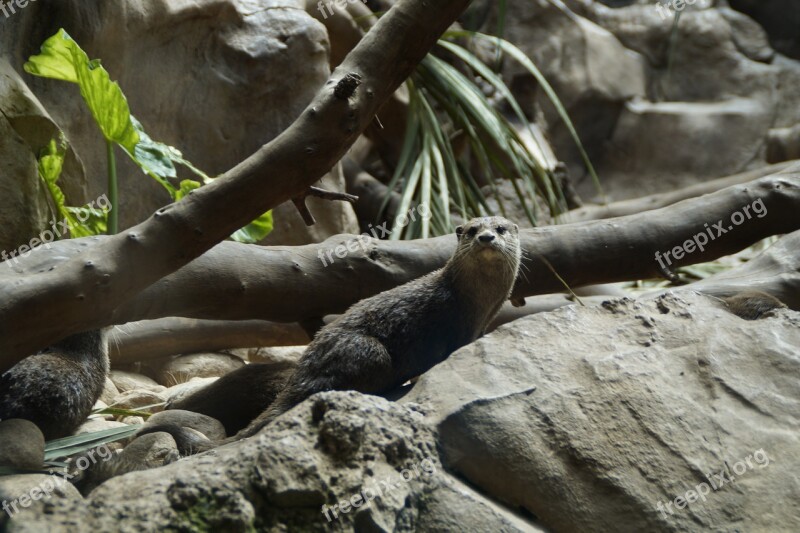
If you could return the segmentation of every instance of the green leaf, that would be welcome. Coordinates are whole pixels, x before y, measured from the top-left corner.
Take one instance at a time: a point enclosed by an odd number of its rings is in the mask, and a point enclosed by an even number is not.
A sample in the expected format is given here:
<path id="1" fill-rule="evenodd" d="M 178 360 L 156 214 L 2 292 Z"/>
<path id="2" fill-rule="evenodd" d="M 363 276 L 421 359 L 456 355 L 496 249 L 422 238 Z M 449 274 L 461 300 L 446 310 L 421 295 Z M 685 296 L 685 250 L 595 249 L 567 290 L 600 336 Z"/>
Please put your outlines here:
<path id="1" fill-rule="evenodd" d="M 130 119 L 130 112 L 127 101 L 118 84 L 111 81 L 109 74 L 101 65 L 99 60 L 89 60 L 88 56 L 64 29 L 60 29 L 57 33 L 45 41 L 39 55 L 31 57 L 24 67 L 27 72 L 34 75 L 71 82 L 78 84 L 82 95 L 106 140 L 115 142 L 132 153 L 139 139 Z"/>
<path id="2" fill-rule="evenodd" d="M 192 180 L 183 180 L 180 184 L 180 188 L 176 191 L 175 200 L 178 201 L 189 195 L 192 191 L 201 187 L 201 185 L 199 182 Z"/>
<path id="3" fill-rule="evenodd" d="M 67 206 L 66 209 L 72 221 L 70 221 L 71 226 L 70 231 L 71 237 L 75 238 L 82 237 L 106 234 L 108 222 L 107 220 L 108 212 L 101 209 L 86 207 L 73 207 Z"/>
<path id="4" fill-rule="evenodd" d="M 32 75 L 75 83 L 79 83 L 72 57 L 72 50 L 74 42 L 64 29 L 60 29 L 58 33 L 46 40 L 42 45 L 40 55 L 32 56 L 24 65 L 24 70 Z"/>
<path id="5" fill-rule="evenodd" d="M 231 237 L 234 241 L 247 244 L 253 244 L 259 242 L 273 231 L 273 224 L 272 211 L 268 211 L 252 222 L 234 233 Z"/>
<path id="6" fill-rule="evenodd" d="M 106 430 L 53 440 L 46 443 L 45 448 L 45 461 L 51 461 L 58 458 L 65 457 L 84 452 L 94 448 L 100 445 L 124 439 L 136 433 L 141 427 L 136 425 L 114 428 Z"/>
<path id="7" fill-rule="evenodd" d="M 105 233 L 106 219 L 106 213 L 99 209 L 67 207 L 64 193 L 57 184 L 61 174 L 66 153 L 67 144 L 62 131 L 57 139 L 52 139 L 42 151 L 38 163 L 38 172 L 40 177 L 46 185 L 54 204 L 54 218 L 63 218 L 69 223 L 71 237 L 80 237 L 96 235 Z"/>
<path id="8" fill-rule="evenodd" d="M 108 73 L 104 68 L 98 65 L 92 69 L 87 63 L 86 68 L 76 68 L 81 93 L 105 138 L 118 144 L 129 151 L 133 151 L 139 140 L 138 135 L 131 122 L 130 111 L 127 101 L 119 86 L 116 82 L 112 82 Z M 77 65 L 87 55 L 76 45 L 72 53 Z"/>
<path id="9" fill-rule="evenodd" d="M 161 178 L 177 178 L 177 173 L 171 155 L 170 146 L 159 142 L 153 141 L 149 135 L 145 132 L 142 125 L 134 116 L 130 117 L 139 136 L 139 141 L 134 149 L 133 158 L 146 173 L 152 173 Z"/>

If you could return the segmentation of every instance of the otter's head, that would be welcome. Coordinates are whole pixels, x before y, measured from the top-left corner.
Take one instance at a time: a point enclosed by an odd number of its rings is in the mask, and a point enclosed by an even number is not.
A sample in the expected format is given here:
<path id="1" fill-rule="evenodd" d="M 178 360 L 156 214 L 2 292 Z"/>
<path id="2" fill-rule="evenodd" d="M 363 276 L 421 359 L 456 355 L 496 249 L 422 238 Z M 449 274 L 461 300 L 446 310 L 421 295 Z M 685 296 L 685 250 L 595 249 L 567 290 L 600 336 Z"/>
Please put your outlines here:
<path id="1" fill-rule="evenodd" d="M 512 222 L 502 217 L 484 217 L 472 219 L 456 229 L 458 245 L 454 260 L 464 261 L 466 254 L 481 264 L 504 264 L 508 266 L 516 277 L 521 255 L 518 226 Z"/>

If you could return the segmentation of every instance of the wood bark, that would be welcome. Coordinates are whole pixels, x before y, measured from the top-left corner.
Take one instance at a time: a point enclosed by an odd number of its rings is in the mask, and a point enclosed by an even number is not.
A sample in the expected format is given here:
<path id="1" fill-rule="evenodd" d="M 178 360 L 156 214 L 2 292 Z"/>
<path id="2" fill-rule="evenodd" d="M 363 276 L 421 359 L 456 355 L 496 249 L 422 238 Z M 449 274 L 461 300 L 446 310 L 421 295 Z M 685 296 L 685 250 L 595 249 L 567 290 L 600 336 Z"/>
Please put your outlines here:
<path id="1" fill-rule="evenodd" d="M 118 365 L 161 358 L 176 355 L 236 348 L 245 348 L 265 346 L 292 346 L 308 344 L 311 339 L 298 324 L 281 324 L 258 320 L 227 321 L 190 319 L 174 317 L 164 319 L 135 322 L 118 326 L 112 330 L 109 346 L 109 355 L 112 365 Z"/>
<path id="2" fill-rule="evenodd" d="M 564 221 L 573 222 L 604 219 L 623 216 L 660 208 L 688 199 L 711 193 L 733 185 L 749 182 L 762 177 L 778 173 L 791 168 L 800 168 L 800 161 L 790 161 L 772 165 L 709 181 L 695 184 L 675 191 L 666 192 L 633 199 L 614 202 L 607 205 L 589 205 L 569 211 L 564 217 Z"/>
<path id="3" fill-rule="evenodd" d="M 366 239 L 363 249 L 354 236 L 340 235 L 321 243 L 297 247 L 262 247 L 225 242 L 101 316 L 94 314 L 73 315 L 73 322 L 85 329 L 118 323 L 172 316 L 206 319 L 240 320 L 253 319 L 292 322 L 343 312 L 352 303 L 442 267 L 455 249 L 455 236 L 401 242 Z M 702 251 L 696 250 L 671 263 L 675 267 L 703 262 L 736 252 L 768 236 L 800 230 L 800 172 L 788 172 L 739 185 L 653 211 L 606 220 L 537 228 L 520 232 L 524 251 L 523 272 L 513 294 L 519 297 L 563 291 L 563 286 L 541 259 L 545 258 L 571 287 L 657 277 L 661 274 L 654 254 L 668 251 L 721 222 L 726 233 L 709 241 Z M 60 242 L 29 257 L 18 273 L 0 271 L 0 286 L 11 286 L 32 278 L 27 273 L 59 268 L 69 256 L 84 256 L 116 237 L 94 238 Z M 38 315 L 17 318 L 17 346 L 40 346 L 42 337 L 54 337 L 63 325 L 41 320 Z M 753 216 L 729 230 L 731 216 L 758 201 L 765 208 L 763 217 Z M 337 248 L 345 253 L 343 259 L 336 256 Z"/>
<path id="4" fill-rule="evenodd" d="M 102 240 L 54 268 L 16 279 L 13 284 L 3 283 L 0 298 L 0 366 L 7 366 L 27 355 L 73 332 L 91 328 L 104 321 L 118 306 L 158 280 L 179 269 L 267 210 L 301 194 L 338 162 L 362 131 L 372 122 L 379 107 L 412 72 L 447 27 L 452 24 L 467 4 L 468 0 L 429 1 L 425 0 L 399 0 L 358 43 L 303 113 L 286 131 L 215 181 L 195 191 L 181 201 L 160 209 L 146 221 L 119 234 Z"/>

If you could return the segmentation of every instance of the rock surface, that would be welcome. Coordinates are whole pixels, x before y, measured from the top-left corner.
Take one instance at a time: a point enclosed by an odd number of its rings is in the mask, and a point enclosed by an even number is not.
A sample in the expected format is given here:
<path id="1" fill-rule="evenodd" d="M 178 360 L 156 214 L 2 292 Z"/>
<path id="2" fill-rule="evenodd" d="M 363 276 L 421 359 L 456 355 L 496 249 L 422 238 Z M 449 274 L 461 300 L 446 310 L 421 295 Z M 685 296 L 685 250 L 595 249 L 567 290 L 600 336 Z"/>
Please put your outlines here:
<path id="1" fill-rule="evenodd" d="M 301 404 L 258 437 L 153 470 L 132 473 L 112 479 L 95 490 L 88 501 L 51 501 L 46 515 L 37 507 L 13 520 L 14 531 L 69 531 L 69 524 L 80 523 L 83 530 L 120 531 L 208 528 L 229 531 L 246 531 L 254 529 L 300 531 L 354 530 L 367 531 L 421 531 L 467 524 L 481 531 L 541 531 L 536 527 L 501 508 L 441 470 L 433 434 L 416 408 L 394 404 L 383 399 L 350 392 L 323 393 Z"/>
<path id="2" fill-rule="evenodd" d="M 150 412 L 157 412 L 163 410 L 163 404 L 166 403 L 166 394 L 140 389 L 134 389 L 121 394 L 116 398 L 113 407 L 124 409 L 136 410 L 142 408 L 146 408 Z"/>
<path id="3" fill-rule="evenodd" d="M 298 361 L 307 348 L 307 346 L 274 346 L 272 347 L 262 347 L 250 349 L 248 353 L 248 361 L 255 363 L 273 363 L 294 362 Z"/>
<path id="4" fill-rule="evenodd" d="M 505 14 L 504 37 L 522 49 L 542 71 L 566 107 L 611 199 L 624 199 L 692 184 L 696 181 L 730 175 L 765 164 L 768 158 L 766 143 L 771 131 L 800 124 L 800 93 L 794 89 L 800 82 L 800 62 L 774 53 L 768 33 L 759 23 L 738 11 L 699 0 L 691 6 L 684 4 L 675 37 L 671 42 L 673 17 L 660 14 L 655 1 L 618 2 L 533 0 L 509 3 Z M 583 198 L 593 199 L 597 192 L 585 171 L 575 144 L 550 102 L 532 78 L 516 61 L 504 61 L 504 76 L 521 103 L 537 101 L 537 108 L 526 110 L 532 118 L 540 108 L 557 157 L 566 162 Z M 752 6 L 744 10 L 759 18 L 767 10 L 774 26 L 787 24 L 775 1 L 767 7 L 760 2 L 741 2 Z M 487 20 L 484 30 L 494 31 L 498 22 L 495 16 Z M 796 5 L 786 19 L 800 18 Z"/>
<path id="5" fill-rule="evenodd" d="M 42 149 L 57 135 L 58 127 L 39 101 L 30 90 L 18 73 L 3 56 L 0 60 L 0 155 L 0 245 L 0 249 L 10 256 L 28 251 L 17 249 L 21 245 L 29 245 L 32 238 L 53 240 L 55 235 L 39 233 L 51 226 L 52 215 L 47 203 L 45 187 L 37 173 L 37 159 Z M 70 149 L 67 156 L 60 184 L 69 198 L 83 195 L 86 181 L 81 163 Z M 7 21 L 3 20 L 4 32 Z"/>
<path id="6" fill-rule="evenodd" d="M 245 365 L 241 358 L 233 355 L 216 353 L 202 353 L 175 357 L 164 364 L 157 373 L 159 382 L 169 387 L 189 381 L 194 378 L 220 377 Z"/>
<path id="7" fill-rule="evenodd" d="M 690 531 L 699 528 L 723 531 L 791 531 L 800 519 L 800 509 L 786 503 L 797 501 L 800 458 L 800 359 L 800 314 L 785 308 L 756 321 L 745 321 L 728 312 L 721 301 L 683 290 L 647 300 L 612 300 L 598 306 L 564 308 L 523 318 L 500 328 L 456 353 L 426 374 L 397 403 L 352 392 L 331 392 L 314 396 L 281 417 L 256 437 L 160 468 L 116 477 L 93 491 L 88 501 L 53 502 L 53 515 L 31 512 L 14 518 L 18 531 L 59 530 L 76 521 L 88 529 L 191 528 L 190 524 L 235 531 L 251 529 L 424 531 L 430 530 L 538 531 L 541 526 L 557 531 Z M 367 505 L 363 503 L 375 486 L 383 491 Z M 135 487 L 137 499 L 126 497 Z"/>
<path id="8" fill-rule="evenodd" d="M 428 420 L 436 424 L 444 464 L 492 498 L 526 509 L 556 531 L 640 531 L 690 531 L 698 528 L 725 531 L 791 531 L 800 521 L 800 508 L 787 502 L 798 502 L 800 466 L 800 359 L 800 314 L 783 309 L 773 318 L 747 322 L 726 311 L 719 301 L 684 291 L 649 301 L 615 300 L 601 307 L 571 307 L 518 320 L 466 347 L 422 377 L 403 401 L 419 402 L 432 410 Z"/>
<path id="9" fill-rule="evenodd" d="M 38 514 L 43 515 L 42 509 L 49 509 L 52 504 L 61 500 L 68 500 L 77 501 L 82 500 L 80 493 L 71 483 L 59 477 L 45 474 L 27 474 L 0 477 L 0 502 L 7 502 L 8 511 L 0 510 L 0 530 L 5 531 L 8 523 L 16 519 L 22 522 L 32 519 L 31 515 Z M 74 524 L 64 524 L 59 526 L 61 531 L 74 531 Z M 49 526 L 40 531 L 52 530 Z"/>
<path id="10" fill-rule="evenodd" d="M 43 434 L 35 424 L 27 420 L 17 419 L 0 420 L 0 467 L 11 467 L 26 470 L 38 470 L 42 468 L 44 463 L 44 452 L 45 442 Z"/>
<path id="11" fill-rule="evenodd" d="M 161 392 L 165 391 L 166 387 L 158 383 L 154 380 L 144 375 L 132 372 L 117 370 L 112 370 L 109 377 L 117 389 L 118 393 L 122 393 L 137 389 L 142 390 L 147 390 L 155 392 Z"/>
<path id="12" fill-rule="evenodd" d="M 27 58 L 38 51 L 38 45 L 63 26 L 92 58 L 98 58 L 124 91 L 133 113 L 153 138 L 179 148 L 190 161 L 213 177 L 231 168 L 290 126 L 329 76 L 329 41 L 324 27 L 305 12 L 303 0 L 208 0 L 189 2 L 178 0 L 132 0 L 127 2 L 38 0 L 3 21 L 0 51 L 18 74 Z M 90 184 L 71 199 L 77 206 L 99 197 L 106 189 L 106 149 L 91 116 L 75 88 L 65 89 L 63 83 L 24 75 L 25 82 L 68 137 L 84 164 Z M 357 233 L 358 225 L 348 202 L 310 202 L 318 224 L 308 229 L 291 203 L 278 207 L 271 243 L 305 244 L 339 233 Z M 170 201 L 168 193 L 121 155 L 118 159 L 121 203 L 120 220 L 121 229 L 136 224 Z M 322 182 L 322 186 L 340 191 L 344 187 L 341 173 L 335 168 Z M 30 186 L 39 186 L 35 169 L 31 170 L 32 154 L 27 153 L 23 161 Z M 44 207 L 31 190 L 24 197 L 38 200 L 24 205 Z M 0 146 L 1 162 L 16 148 Z M 12 204 L 4 203 L 0 213 L 6 213 Z M 23 213 L 19 205 L 13 204 L 15 211 Z"/>

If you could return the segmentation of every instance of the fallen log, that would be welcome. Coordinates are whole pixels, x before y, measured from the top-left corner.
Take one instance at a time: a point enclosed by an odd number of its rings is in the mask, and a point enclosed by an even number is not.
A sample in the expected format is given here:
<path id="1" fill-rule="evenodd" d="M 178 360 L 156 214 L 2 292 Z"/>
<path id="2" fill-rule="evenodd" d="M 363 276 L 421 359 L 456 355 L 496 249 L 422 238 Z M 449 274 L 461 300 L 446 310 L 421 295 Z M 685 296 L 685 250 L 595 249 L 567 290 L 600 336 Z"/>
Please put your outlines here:
<path id="1" fill-rule="evenodd" d="M 414 241 L 382 241 L 374 238 L 339 235 L 320 243 L 297 247 L 263 247 L 224 242 L 101 317 L 80 315 L 82 329 L 171 316 L 219 320 L 259 319 L 280 322 L 296 322 L 342 312 L 354 302 L 428 273 L 443 265 L 455 249 L 454 235 Z M 526 296 L 564 291 L 563 287 L 542 258 L 572 287 L 658 277 L 663 271 L 657 257 L 672 253 L 669 268 L 704 262 L 738 251 L 768 236 L 800 230 L 800 171 L 767 177 L 653 211 L 612 219 L 538 228 L 520 232 L 524 252 L 523 271 L 513 295 Z M 48 249 L 37 250 L 13 269 L 0 270 L 0 286 L 11 286 L 34 272 L 46 271 L 112 237 L 96 237 L 55 243 Z M 42 337 L 52 336 L 61 326 L 32 315 L 18 321 L 16 345 L 41 347 Z M 709 231 L 724 233 L 708 238 L 702 249 L 687 250 L 696 235 L 709 235 Z M 684 252 L 675 258 L 676 247 Z"/>

